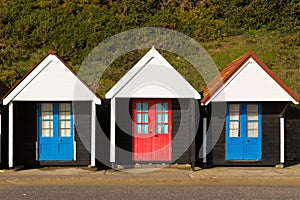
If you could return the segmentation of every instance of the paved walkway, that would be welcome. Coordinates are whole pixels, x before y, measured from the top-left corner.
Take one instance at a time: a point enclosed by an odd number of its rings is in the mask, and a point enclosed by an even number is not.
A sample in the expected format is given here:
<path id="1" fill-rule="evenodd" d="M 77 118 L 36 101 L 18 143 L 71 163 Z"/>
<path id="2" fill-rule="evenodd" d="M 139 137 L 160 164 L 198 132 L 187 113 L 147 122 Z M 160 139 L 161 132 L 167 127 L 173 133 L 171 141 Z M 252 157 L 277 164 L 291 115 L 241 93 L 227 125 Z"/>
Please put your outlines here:
<path id="1" fill-rule="evenodd" d="M 300 179 L 300 163 L 295 165 L 289 166 L 284 168 L 266 167 L 217 167 L 206 169 L 196 168 L 196 171 L 191 171 L 190 165 L 176 165 L 168 166 L 148 167 L 150 166 L 142 167 L 138 167 L 130 169 L 122 169 L 117 171 L 113 170 L 99 170 L 99 172 L 96 168 L 80 167 L 45 167 L 33 169 L 23 169 L 15 170 L 17 169 L 7 170 L 0 170 L 0 178 L 27 177 L 47 176 L 54 177 L 65 177 L 74 176 L 83 177 L 92 175 L 95 177 L 115 177 L 119 178 L 132 177 L 164 178 L 187 178 L 185 177 L 194 178 L 219 178 L 254 177 L 260 178 L 264 177 L 279 178 L 281 177 L 298 178 Z"/>

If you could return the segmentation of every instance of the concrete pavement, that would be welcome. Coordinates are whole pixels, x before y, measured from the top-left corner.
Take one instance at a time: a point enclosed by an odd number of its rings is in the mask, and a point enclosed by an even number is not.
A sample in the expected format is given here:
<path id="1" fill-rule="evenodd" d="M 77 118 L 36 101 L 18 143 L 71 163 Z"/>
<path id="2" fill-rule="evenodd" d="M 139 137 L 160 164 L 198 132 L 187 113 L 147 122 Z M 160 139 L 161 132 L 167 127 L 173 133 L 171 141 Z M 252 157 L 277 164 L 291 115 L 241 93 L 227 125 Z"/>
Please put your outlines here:
<path id="1" fill-rule="evenodd" d="M 300 178 L 300 163 L 295 165 L 289 166 L 284 168 L 266 167 L 215 167 L 207 169 L 196 168 L 196 171 L 191 171 L 190 165 L 182 165 L 160 166 L 153 167 L 145 166 L 136 167 L 131 169 L 109 170 L 99 170 L 99 172 L 96 168 L 82 167 L 46 167 L 31 169 L 22 169 L 0 170 L 0 178 L 9 177 L 38 177 L 36 176 L 45 177 L 71 177 L 73 176 L 84 177 L 92 175 L 94 177 L 118 177 L 122 178 L 129 177 L 136 177 L 159 178 L 187 178 L 185 177 L 194 178 L 221 178 L 252 177 L 263 178 L 261 177 L 282 178 L 284 177 L 289 178 Z"/>

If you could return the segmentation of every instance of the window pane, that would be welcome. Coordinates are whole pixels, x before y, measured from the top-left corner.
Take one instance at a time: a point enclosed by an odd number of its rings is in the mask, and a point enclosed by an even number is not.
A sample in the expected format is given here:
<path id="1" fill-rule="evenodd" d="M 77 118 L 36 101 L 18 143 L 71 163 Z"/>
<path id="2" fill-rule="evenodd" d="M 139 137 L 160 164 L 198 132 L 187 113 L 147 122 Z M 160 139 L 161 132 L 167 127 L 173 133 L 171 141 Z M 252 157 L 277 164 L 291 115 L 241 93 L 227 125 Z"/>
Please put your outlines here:
<path id="1" fill-rule="evenodd" d="M 136 133 L 139 134 L 141 133 L 141 126 L 142 125 L 138 124 L 136 126 Z"/>
<path id="2" fill-rule="evenodd" d="M 168 114 L 162 114 L 162 122 L 168 122 Z"/>
<path id="3" fill-rule="evenodd" d="M 42 114 L 41 118 L 42 116 L 42 120 L 52 120 L 53 116 L 52 111 L 50 112 L 46 111 L 42 111 L 41 116 Z"/>
<path id="4" fill-rule="evenodd" d="M 247 107 L 247 120 L 258 120 L 258 105 L 256 104 L 248 104 Z"/>
<path id="5" fill-rule="evenodd" d="M 247 133 L 247 137 L 257 138 L 258 136 L 258 130 L 253 130 L 255 129 L 251 130 L 248 130 Z"/>
<path id="6" fill-rule="evenodd" d="M 62 137 L 70 137 L 71 135 L 71 130 L 69 129 L 61 129 L 60 132 L 59 136 Z"/>
<path id="7" fill-rule="evenodd" d="M 60 103 L 59 106 L 59 111 L 70 111 L 71 109 L 71 104 L 69 103 Z"/>
<path id="8" fill-rule="evenodd" d="M 233 130 L 229 130 L 229 137 L 239 137 L 239 130 L 231 129 Z"/>
<path id="9" fill-rule="evenodd" d="M 161 133 L 161 128 L 162 130 L 161 125 L 162 124 L 156 124 L 156 132 L 157 134 Z"/>
<path id="10" fill-rule="evenodd" d="M 159 102 L 157 102 L 156 105 L 156 111 L 159 112 L 168 112 L 168 103 L 164 102 L 165 103 Z"/>
<path id="11" fill-rule="evenodd" d="M 229 108 L 230 113 L 239 113 L 240 111 L 240 105 L 238 104 L 231 104 L 230 103 Z"/>
<path id="12" fill-rule="evenodd" d="M 142 103 L 138 102 L 136 104 L 136 110 L 137 112 L 141 112 L 141 104 Z"/>
<path id="13" fill-rule="evenodd" d="M 141 114 L 136 114 L 136 122 L 141 122 Z"/>
<path id="14" fill-rule="evenodd" d="M 143 102 L 143 112 L 148 112 L 148 103 L 147 102 Z"/>
<path id="15" fill-rule="evenodd" d="M 229 119 L 232 120 L 239 120 L 240 116 L 240 105 L 238 104 L 230 104 L 229 107 Z"/>
<path id="16" fill-rule="evenodd" d="M 168 134 L 168 124 L 163 124 L 162 131 L 161 132 L 165 134 Z"/>
<path id="17" fill-rule="evenodd" d="M 239 122 L 237 122 L 233 121 L 235 122 L 230 122 L 229 125 L 229 129 L 239 129 Z"/>
<path id="18" fill-rule="evenodd" d="M 247 112 L 250 113 L 258 113 L 258 105 L 256 104 L 247 104 Z"/>
<path id="19" fill-rule="evenodd" d="M 143 116 L 142 121 L 142 122 L 147 123 L 148 121 L 148 114 L 146 113 L 141 116 Z"/>
<path id="20" fill-rule="evenodd" d="M 161 112 L 162 108 L 161 109 L 162 105 L 161 107 L 161 102 L 157 102 L 156 105 L 156 110 L 157 112 Z"/>
<path id="21" fill-rule="evenodd" d="M 42 137 L 53 137 L 53 129 L 42 129 Z"/>
<path id="22" fill-rule="evenodd" d="M 229 137 L 238 137 L 240 136 L 239 131 L 240 133 L 239 128 L 239 122 L 230 122 L 229 125 Z"/>
<path id="23" fill-rule="evenodd" d="M 45 129 L 52 129 L 52 125 L 53 125 L 52 121 L 42 121 L 42 128 Z"/>
<path id="24" fill-rule="evenodd" d="M 248 122 L 247 125 L 247 137 L 258 137 L 258 122 Z"/>
<path id="25" fill-rule="evenodd" d="M 168 103 L 164 102 L 166 103 L 163 103 L 163 110 L 164 112 L 168 112 Z"/>
<path id="26" fill-rule="evenodd" d="M 52 108 L 52 103 L 42 103 L 41 105 L 41 109 L 42 113 L 44 111 L 51 111 L 52 113 L 53 106 Z"/>
<path id="27" fill-rule="evenodd" d="M 161 114 L 156 114 L 156 122 L 158 123 L 162 121 L 161 116 L 162 118 Z"/>
<path id="28" fill-rule="evenodd" d="M 71 128 L 71 124 L 70 121 L 60 121 L 60 129 L 70 129 Z"/>
<path id="29" fill-rule="evenodd" d="M 148 132 L 148 125 L 147 124 L 143 124 L 142 127 L 142 133 L 143 133 L 147 134 Z"/>

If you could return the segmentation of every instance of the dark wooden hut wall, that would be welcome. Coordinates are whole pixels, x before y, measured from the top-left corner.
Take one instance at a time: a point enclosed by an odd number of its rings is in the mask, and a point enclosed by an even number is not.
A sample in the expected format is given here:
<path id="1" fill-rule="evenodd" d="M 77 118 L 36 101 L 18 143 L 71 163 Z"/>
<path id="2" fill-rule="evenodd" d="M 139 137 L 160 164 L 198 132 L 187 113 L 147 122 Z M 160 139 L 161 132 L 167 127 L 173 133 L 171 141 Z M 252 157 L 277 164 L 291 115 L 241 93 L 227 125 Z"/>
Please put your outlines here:
<path id="1" fill-rule="evenodd" d="M 208 156 L 208 162 L 213 165 L 262 165 L 266 166 L 271 165 L 275 165 L 280 163 L 280 119 L 282 112 L 288 103 L 282 102 L 266 102 L 262 104 L 262 160 L 257 162 L 231 162 L 225 160 L 225 150 L 226 146 L 225 135 L 225 123 L 221 134 L 216 144 L 213 149 Z"/>
<path id="2" fill-rule="evenodd" d="M 195 162 L 195 146 L 194 139 L 196 132 L 196 127 L 198 127 L 199 115 L 199 109 L 198 102 L 194 100 L 188 99 L 172 99 L 172 157 L 173 163 L 186 163 Z M 116 104 L 116 164 L 131 165 L 135 163 L 132 158 L 132 140 L 133 142 L 132 133 L 132 100 L 128 99 L 116 99 Z"/>
<path id="3" fill-rule="evenodd" d="M 96 158 L 96 166 L 102 168 L 104 168 L 111 167 L 109 157 L 110 159 L 110 100 L 101 100 L 101 105 L 97 105 L 96 108 L 96 117 L 97 115 L 96 124 L 96 138 L 95 143 L 96 141 L 96 150 L 95 154 Z"/>
<path id="4" fill-rule="evenodd" d="M 46 161 L 40 162 L 36 160 L 37 124 L 37 102 L 14 102 L 14 122 L 13 126 L 14 130 L 14 148 L 13 157 L 15 166 L 20 165 L 86 165 L 90 165 L 90 149 L 91 111 L 91 102 L 76 102 L 74 112 L 76 114 L 75 119 L 75 130 L 76 152 L 76 161 Z M 80 134 L 77 134 L 79 130 Z"/>
<path id="5" fill-rule="evenodd" d="M 8 166 L 8 130 L 8 107 L 6 106 L 1 106 L 1 136 L 0 151 L 1 155 L 0 168 L 7 168 Z"/>

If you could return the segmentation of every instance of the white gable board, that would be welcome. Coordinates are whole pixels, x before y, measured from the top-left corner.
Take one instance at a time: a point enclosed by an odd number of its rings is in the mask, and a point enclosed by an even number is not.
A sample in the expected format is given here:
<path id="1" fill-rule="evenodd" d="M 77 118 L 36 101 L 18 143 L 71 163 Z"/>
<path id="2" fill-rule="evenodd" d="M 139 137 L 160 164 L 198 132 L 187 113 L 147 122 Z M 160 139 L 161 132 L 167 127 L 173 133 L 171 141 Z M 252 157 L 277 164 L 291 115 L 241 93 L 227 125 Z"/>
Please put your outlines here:
<path id="1" fill-rule="evenodd" d="M 12 101 L 77 101 L 89 101 L 93 100 L 99 104 L 100 104 L 100 101 L 90 89 L 78 79 L 78 77 L 74 74 L 54 55 L 49 54 L 23 81 L 12 91 L 10 93 L 4 100 L 3 102 L 5 105 Z"/>
<path id="2" fill-rule="evenodd" d="M 255 102 L 262 101 L 260 102 L 269 101 L 291 101 L 295 103 L 295 101 L 280 85 L 259 66 L 251 57 L 223 86 L 210 100 L 216 102 L 221 102 L 225 101 L 230 102 L 240 102 L 238 101 L 247 102 Z"/>
<path id="3" fill-rule="evenodd" d="M 106 94 L 106 98 L 129 98 L 127 97 L 136 98 L 189 98 L 200 99 L 200 94 L 178 73 L 159 53 L 156 49 L 152 48 L 128 73 L 124 75 L 116 85 Z"/>

